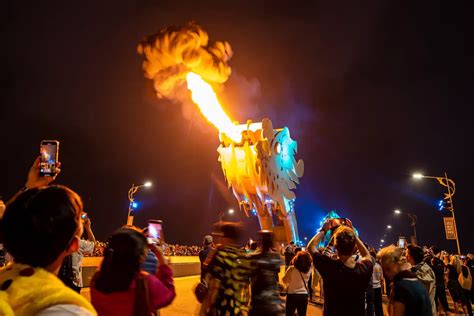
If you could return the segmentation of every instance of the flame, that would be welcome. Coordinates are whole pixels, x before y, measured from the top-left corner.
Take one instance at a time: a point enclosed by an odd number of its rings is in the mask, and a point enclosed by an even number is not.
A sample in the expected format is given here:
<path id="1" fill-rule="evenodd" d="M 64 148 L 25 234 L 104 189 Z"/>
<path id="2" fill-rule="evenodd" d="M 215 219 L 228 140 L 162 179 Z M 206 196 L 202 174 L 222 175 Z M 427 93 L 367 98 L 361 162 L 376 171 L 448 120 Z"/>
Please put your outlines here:
<path id="1" fill-rule="evenodd" d="M 242 136 L 225 112 L 219 102 L 217 97 L 210 84 L 203 80 L 202 77 L 192 72 L 189 72 L 186 77 L 188 89 L 191 91 L 192 100 L 199 108 L 201 112 L 211 124 L 213 124 L 220 132 L 224 133 L 234 141 L 238 143 L 241 142 Z"/>

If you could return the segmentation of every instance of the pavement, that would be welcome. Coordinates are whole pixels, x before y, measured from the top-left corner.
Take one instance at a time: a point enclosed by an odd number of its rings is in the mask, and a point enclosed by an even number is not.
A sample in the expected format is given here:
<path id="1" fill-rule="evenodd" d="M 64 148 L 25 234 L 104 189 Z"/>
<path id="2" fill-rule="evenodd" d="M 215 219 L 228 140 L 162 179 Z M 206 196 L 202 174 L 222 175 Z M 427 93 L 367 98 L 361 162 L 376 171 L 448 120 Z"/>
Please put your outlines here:
<path id="1" fill-rule="evenodd" d="M 177 315 L 190 316 L 197 315 L 200 305 L 197 301 L 194 295 L 194 288 L 199 281 L 200 276 L 191 276 L 185 277 L 175 278 L 175 285 L 177 294 L 175 299 L 171 305 L 161 310 L 160 311 L 160 316 L 173 316 Z M 322 309 L 312 305 L 308 305 L 307 316 L 318 316 L 322 315 Z"/>
<path id="2" fill-rule="evenodd" d="M 174 279 L 176 292 L 176 297 L 170 306 L 167 307 L 160 310 L 160 316 L 193 316 L 198 314 L 200 305 L 197 301 L 194 295 L 194 288 L 199 281 L 200 276 L 188 276 L 186 277 L 179 277 Z M 309 316 L 318 316 L 322 315 L 322 311 L 321 307 L 315 306 L 309 303 L 307 314 Z M 90 300 L 90 288 L 82 288 L 81 294 L 85 297 Z"/>

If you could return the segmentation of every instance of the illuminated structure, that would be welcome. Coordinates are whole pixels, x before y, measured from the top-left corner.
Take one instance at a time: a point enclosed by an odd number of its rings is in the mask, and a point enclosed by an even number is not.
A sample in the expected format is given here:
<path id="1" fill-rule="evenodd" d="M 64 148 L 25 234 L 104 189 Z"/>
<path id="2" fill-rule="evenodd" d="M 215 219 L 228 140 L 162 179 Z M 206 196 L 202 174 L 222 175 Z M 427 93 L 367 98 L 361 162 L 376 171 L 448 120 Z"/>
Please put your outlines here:
<path id="1" fill-rule="evenodd" d="M 288 128 L 274 129 L 271 120 L 265 118 L 259 123 L 254 123 L 250 121 L 246 124 L 236 126 L 233 130 L 234 134 L 232 138 L 224 132 L 220 133 L 221 144 L 218 149 L 220 162 L 226 179 L 239 203 L 241 209 L 248 217 L 250 212 L 258 216 L 261 229 L 273 230 L 277 241 L 299 241 L 294 205 L 295 195 L 292 191 L 303 175 L 304 165 L 302 160 L 296 161 L 294 157 L 297 151 L 297 142 L 291 139 Z M 236 131 L 242 136 L 239 142 L 234 141 Z"/>
<path id="2" fill-rule="evenodd" d="M 241 209 L 248 217 L 251 212 L 258 216 L 261 229 L 271 230 L 275 233 L 276 241 L 299 241 L 294 205 L 295 195 L 291 190 L 295 189 L 304 171 L 304 165 L 302 160 L 296 161 L 294 157 L 297 151 L 297 143 L 291 139 L 288 128 L 274 129 L 271 120 L 265 118 L 259 123 L 248 122 L 247 124 L 235 125 L 222 108 L 218 99 L 211 86 L 200 76 L 191 72 L 186 75 L 187 86 L 191 93 L 192 100 L 199 108 L 201 112 L 219 131 L 221 144 L 218 149 L 220 162 L 229 187 L 231 187 Z"/>

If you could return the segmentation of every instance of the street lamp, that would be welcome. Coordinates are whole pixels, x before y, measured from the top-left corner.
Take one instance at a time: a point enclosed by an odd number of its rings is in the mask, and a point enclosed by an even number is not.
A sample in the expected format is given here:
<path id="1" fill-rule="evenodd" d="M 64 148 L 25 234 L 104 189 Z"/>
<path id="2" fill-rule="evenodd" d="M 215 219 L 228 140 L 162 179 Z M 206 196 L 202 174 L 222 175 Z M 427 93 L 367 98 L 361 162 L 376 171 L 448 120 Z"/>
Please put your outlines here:
<path id="1" fill-rule="evenodd" d="M 226 212 L 225 211 L 221 211 L 219 214 L 219 221 L 220 225 L 222 221 L 222 218 L 225 214 Z M 235 209 L 228 209 L 227 212 L 229 215 L 233 215 L 235 211 L 233 210 Z"/>
<path id="2" fill-rule="evenodd" d="M 410 223 L 413 228 L 413 230 L 414 236 L 413 234 L 414 239 L 414 241 L 413 239 L 415 246 L 417 243 L 417 238 L 416 227 L 417 217 L 415 214 L 407 212 L 402 212 L 401 210 L 397 209 L 393 212 L 397 215 L 402 214 L 406 214 L 409 218 L 411 222 Z"/>
<path id="3" fill-rule="evenodd" d="M 411 176 L 416 179 L 421 179 L 425 178 L 430 179 L 434 179 L 438 181 L 438 183 L 447 188 L 448 192 L 443 195 L 445 195 L 444 200 L 447 200 L 450 205 L 446 208 L 451 212 L 452 215 L 455 233 L 458 254 L 461 254 L 459 241 L 455 216 L 454 207 L 453 203 L 452 198 L 455 193 L 456 188 L 455 183 L 452 179 L 448 178 L 446 171 L 443 177 L 430 176 L 426 176 L 420 173 L 416 173 Z"/>
<path id="4" fill-rule="evenodd" d="M 132 214 L 132 210 L 137 206 L 136 202 L 134 202 L 134 196 L 140 188 L 144 187 L 148 188 L 152 186 L 152 182 L 148 181 L 143 184 L 135 186 L 133 183 L 132 186 L 129 190 L 128 193 L 129 204 L 127 220 L 127 224 L 128 226 L 132 226 L 134 217 Z"/>
<path id="5" fill-rule="evenodd" d="M 149 181 L 146 182 L 142 185 L 145 187 L 151 187 L 152 185 L 153 184 Z"/>

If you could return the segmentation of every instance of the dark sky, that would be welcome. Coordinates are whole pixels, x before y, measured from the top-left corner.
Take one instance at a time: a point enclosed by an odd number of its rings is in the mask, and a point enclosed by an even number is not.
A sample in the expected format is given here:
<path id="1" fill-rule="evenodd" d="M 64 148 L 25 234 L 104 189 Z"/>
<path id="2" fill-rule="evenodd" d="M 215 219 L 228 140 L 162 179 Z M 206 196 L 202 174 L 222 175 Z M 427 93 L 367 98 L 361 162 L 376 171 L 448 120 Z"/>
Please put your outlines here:
<path id="1" fill-rule="evenodd" d="M 60 157 L 64 169 L 57 182 L 71 187 L 83 197 L 97 235 L 101 240 L 126 221 L 127 204 L 126 193 L 131 184 L 151 180 L 155 184 L 151 190 L 138 192 L 137 199 L 143 204 L 135 222 L 143 226 L 148 218 L 163 218 L 167 241 L 191 244 L 199 243 L 221 210 L 237 206 L 230 193 L 218 189 L 223 177 L 217 158 L 218 133 L 199 116 L 187 121 L 178 105 L 155 98 L 151 81 L 144 78 L 136 46 L 142 38 L 166 26 L 194 20 L 203 26 L 214 40 L 227 40 L 233 46 L 234 56 L 231 62 L 234 74 L 228 84 L 227 93 L 240 94 L 224 105 L 232 117 L 242 122 L 270 117 L 276 126 L 288 126 L 299 147 L 298 157 L 305 161 L 305 174 L 298 189 L 296 206 L 301 237 L 311 237 L 324 213 L 333 209 L 353 220 L 365 241 L 377 246 L 387 224 L 394 226 L 387 239 L 393 241 L 399 233 L 409 236 L 409 218 L 395 218 L 391 213 L 396 207 L 418 214 L 418 233 L 420 242 L 454 250 L 455 243 L 444 239 L 443 214 L 435 207 L 444 189 L 433 180 L 415 182 L 409 177 L 414 170 L 440 176 L 446 171 L 456 181 L 457 191 L 454 200 L 463 251 L 474 251 L 473 215 L 474 199 L 473 141 L 473 82 L 472 19 L 467 9 L 458 3 L 375 1 L 370 2 L 298 1 L 233 1 L 231 5 L 225 1 L 55 1 L 26 3 L 12 0 L 2 7 L 1 92 L 2 177 L 0 193 L 6 199 L 24 184 L 28 167 L 36 156 L 41 138 L 61 140 Z"/>

